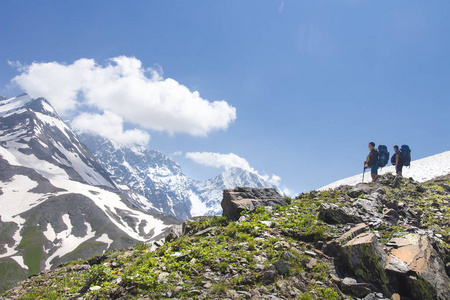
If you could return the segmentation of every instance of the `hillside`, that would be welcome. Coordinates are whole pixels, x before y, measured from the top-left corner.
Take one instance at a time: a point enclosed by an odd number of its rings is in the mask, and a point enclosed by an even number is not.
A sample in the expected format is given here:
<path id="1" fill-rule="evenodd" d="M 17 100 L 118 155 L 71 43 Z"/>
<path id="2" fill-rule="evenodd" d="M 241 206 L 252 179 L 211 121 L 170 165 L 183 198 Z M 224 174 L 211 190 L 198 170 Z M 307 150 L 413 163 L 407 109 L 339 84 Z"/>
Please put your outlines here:
<path id="1" fill-rule="evenodd" d="M 160 239 L 171 225 L 179 223 L 175 218 L 137 210 L 118 190 L 106 171 L 102 168 L 90 151 L 80 142 L 78 138 L 62 120 L 50 104 L 43 98 L 32 99 L 26 94 L 17 97 L 0 100 L 0 292 L 13 286 L 17 282 L 37 273 L 44 269 L 56 268 L 60 264 L 79 257 L 88 257 L 108 250 L 130 246 L 138 242 Z"/>
<path id="2" fill-rule="evenodd" d="M 184 222 L 177 235 L 175 229 L 165 243 L 144 243 L 119 251 L 111 251 L 88 260 L 73 261 L 54 271 L 47 271 L 22 283 L 1 296 L 6 298 L 87 299 L 157 299 L 161 298 L 192 299 L 363 299 L 449 299 L 450 249 L 450 176 L 423 183 L 386 174 L 376 183 L 342 186 L 334 190 L 313 191 L 288 200 L 287 206 L 261 207 L 250 213 L 244 213 L 238 222 L 230 222 L 224 217 L 207 217 Z M 410 262 L 406 257 L 415 251 L 419 253 Z"/>

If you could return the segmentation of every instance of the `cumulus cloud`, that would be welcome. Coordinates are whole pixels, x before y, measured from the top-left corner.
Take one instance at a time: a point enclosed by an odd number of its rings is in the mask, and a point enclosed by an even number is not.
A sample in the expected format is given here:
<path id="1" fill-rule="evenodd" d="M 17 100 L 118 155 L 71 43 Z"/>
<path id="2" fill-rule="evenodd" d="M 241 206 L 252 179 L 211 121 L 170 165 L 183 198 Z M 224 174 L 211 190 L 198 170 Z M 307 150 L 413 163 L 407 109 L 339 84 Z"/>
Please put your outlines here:
<path id="1" fill-rule="evenodd" d="M 232 153 L 226 154 L 217 153 L 209 152 L 188 152 L 185 156 L 193 161 L 198 164 L 211 167 L 222 168 L 228 169 L 234 167 L 236 167 L 253 172 L 256 171 L 252 168 L 251 168 L 247 160 L 236 155 Z"/>
<path id="2" fill-rule="evenodd" d="M 77 114 L 94 109 L 101 112 L 109 111 L 100 120 L 104 120 L 113 114 L 121 118 L 125 122 L 131 123 L 146 129 L 165 132 L 171 134 L 184 133 L 196 136 L 207 136 L 211 131 L 224 130 L 236 119 L 236 109 L 223 100 L 211 102 L 202 98 L 198 91 L 191 91 L 185 86 L 170 78 L 164 79 L 160 68 L 143 68 L 141 61 L 133 57 L 120 56 L 110 59 L 107 64 L 103 66 L 98 64 L 92 59 L 82 58 L 71 64 L 52 62 L 41 63 L 35 62 L 25 67 L 19 62 L 9 64 L 15 67 L 22 73 L 13 78 L 12 82 L 20 86 L 32 97 L 46 97 L 61 115 Z M 86 120 L 87 115 L 80 115 L 76 123 L 81 129 L 80 120 Z"/>
<path id="3" fill-rule="evenodd" d="M 250 165 L 246 159 L 239 156 L 233 153 L 225 154 L 209 152 L 189 152 L 185 154 L 185 157 L 193 161 L 198 164 L 211 167 L 222 168 L 228 169 L 234 167 L 240 168 L 256 174 L 265 180 L 276 186 L 280 185 L 281 177 L 274 174 L 272 176 L 259 174 L 259 172 L 252 167 Z"/>
<path id="4" fill-rule="evenodd" d="M 124 131 L 123 124 L 123 119 L 119 116 L 106 110 L 103 115 L 86 113 L 83 113 L 77 116 L 71 123 L 73 129 L 78 132 L 82 132 L 100 136 L 125 146 L 131 146 L 136 144 L 145 146 L 150 141 L 150 135 L 142 130 L 134 129 Z"/>

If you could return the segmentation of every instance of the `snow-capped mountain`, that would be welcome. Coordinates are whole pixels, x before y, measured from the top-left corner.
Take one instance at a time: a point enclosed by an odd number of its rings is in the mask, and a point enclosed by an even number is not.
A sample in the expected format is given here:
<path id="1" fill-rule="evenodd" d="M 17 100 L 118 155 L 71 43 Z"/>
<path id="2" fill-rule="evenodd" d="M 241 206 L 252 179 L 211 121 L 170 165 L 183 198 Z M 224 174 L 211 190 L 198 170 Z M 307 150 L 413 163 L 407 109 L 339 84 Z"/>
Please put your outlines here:
<path id="1" fill-rule="evenodd" d="M 424 182 L 440 176 L 450 174 L 450 150 L 442 153 L 412 161 L 410 167 L 403 167 L 402 173 L 403 177 L 410 177 L 419 182 Z M 355 185 L 362 182 L 363 173 L 331 183 L 319 189 L 322 190 L 332 189 L 341 185 Z M 390 172 L 391 173 L 395 174 L 395 166 L 388 166 L 378 170 L 378 174 L 382 175 Z M 367 170 L 364 178 L 364 182 L 371 182 L 370 170 Z"/>
<path id="2" fill-rule="evenodd" d="M 235 188 L 236 186 L 257 187 L 272 187 L 278 190 L 278 188 L 257 174 L 240 168 L 229 168 L 216 177 L 205 181 L 195 181 L 190 187 L 192 196 L 191 199 L 192 203 L 191 214 L 195 215 L 199 215 L 198 211 L 207 214 L 217 214 L 222 213 L 221 201 L 223 197 L 223 189 Z"/>
<path id="3" fill-rule="evenodd" d="M 149 150 L 143 147 L 138 147 L 130 148 L 121 146 L 103 138 L 81 133 L 80 137 L 82 140 L 121 188 L 136 192 L 135 195 L 140 195 L 144 197 L 139 199 L 132 199 L 133 203 L 140 208 L 149 211 L 157 211 L 174 216 L 181 220 L 187 219 L 192 216 L 188 213 L 190 210 L 189 194 L 185 188 L 191 184 L 191 180 L 183 174 L 179 165 L 174 161 L 160 152 L 153 150 Z"/>
<path id="4" fill-rule="evenodd" d="M 178 223 L 174 218 L 140 211 L 134 208 L 120 193 L 106 171 L 78 138 L 61 119 L 50 104 L 44 98 L 32 99 L 25 94 L 18 97 L 0 100 L 0 289 L 4 289 L 16 281 L 45 269 L 55 267 L 64 262 L 82 257 L 86 258 L 109 249 L 126 247 L 140 241 L 148 241 L 160 238 L 171 225 Z"/>
<path id="5" fill-rule="evenodd" d="M 127 187 L 148 199 L 146 203 L 142 198 L 137 201 L 130 200 L 137 206 L 148 211 L 156 210 L 168 215 L 173 215 L 181 221 L 195 216 L 208 215 L 222 214 L 221 202 L 224 189 L 239 186 L 262 187 L 274 187 L 271 183 L 254 173 L 238 168 L 230 168 L 214 178 L 204 181 L 196 181 L 184 175 L 178 163 L 158 151 L 150 150 L 140 147 L 129 148 L 120 146 L 102 138 L 83 134 L 79 137 L 87 146 L 98 160 L 110 174 L 119 187 Z"/>

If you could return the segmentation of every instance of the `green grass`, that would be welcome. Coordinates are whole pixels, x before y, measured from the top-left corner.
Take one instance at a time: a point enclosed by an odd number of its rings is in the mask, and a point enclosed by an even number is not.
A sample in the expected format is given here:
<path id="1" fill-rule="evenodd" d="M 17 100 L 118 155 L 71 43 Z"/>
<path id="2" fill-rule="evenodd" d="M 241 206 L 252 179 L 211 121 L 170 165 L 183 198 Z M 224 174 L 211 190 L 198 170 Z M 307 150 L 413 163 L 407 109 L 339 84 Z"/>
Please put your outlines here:
<path id="1" fill-rule="evenodd" d="M 175 297 L 195 297 L 191 290 L 203 290 L 205 281 L 214 284 L 207 292 L 214 294 L 216 298 L 222 297 L 231 290 L 248 290 L 264 286 L 277 292 L 284 297 L 289 298 L 288 289 L 280 289 L 282 281 L 289 281 L 292 277 L 302 278 L 307 290 L 299 298 L 304 300 L 316 298 L 323 299 L 342 299 L 333 287 L 330 277 L 330 261 L 318 256 L 316 266 L 311 270 L 306 267 L 311 258 L 302 252 L 313 247 L 317 241 L 325 242 L 336 234 L 337 229 L 318 219 L 319 209 L 322 203 L 337 203 L 341 206 L 351 205 L 352 199 L 340 200 L 346 195 L 345 191 L 331 191 L 304 193 L 295 199 L 289 199 L 286 206 L 277 206 L 270 210 L 260 207 L 253 212 L 242 212 L 246 220 L 239 222 L 230 222 L 224 217 L 210 217 L 188 222 L 186 226 L 186 235 L 174 241 L 165 243 L 154 252 L 149 252 L 149 245 L 142 243 L 137 245 L 125 255 L 119 251 L 111 253 L 111 257 L 104 261 L 102 265 L 94 266 L 89 270 L 63 274 L 45 286 L 40 286 L 36 280 L 28 295 L 23 295 L 23 299 L 43 298 L 47 299 L 64 298 L 69 294 L 77 291 L 88 281 L 94 279 L 94 284 L 102 288 L 96 292 L 88 292 L 87 298 L 96 295 L 101 298 L 117 286 L 112 283 L 120 276 L 129 291 L 129 298 L 149 297 L 153 299 L 164 298 L 179 285 L 183 288 Z M 449 198 L 442 187 L 434 183 L 419 184 L 403 179 L 399 188 L 383 187 L 390 201 L 403 202 L 413 207 L 418 213 L 423 214 L 421 221 L 427 225 L 439 225 L 444 239 L 449 237 L 450 230 L 445 221 L 450 218 Z M 262 264 L 266 269 L 285 256 L 284 251 L 296 257 L 288 260 L 293 266 L 284 277 L 279 276 L 276 280 L 280 285 L 263 283 L 263 271 L 257 271 L 256 264 Z M 404 232 L 403 227 L 386 224 L 376 230 L 380 232 L 382 242 L 389 240 L 395 232 Z M 36 250 L 33 235 L 37 235 L 39 241 L 39 233 L 27 228 L 27 237 L 21 245 L 30 253 Z M 210 227 L 214 227 L 208 234 L 199 236 L 194 233 Z M 221 278 L 219 282 L 205 278 L 204 273 Z M 68 269 L 82 261 L 65 264 Z M 271 221 L 271 226 L 264 225 L 261 221 Z M 317 281 L 323 282 L 326 286 L 318 285 Z M 387 182 L 390 178 L 381 178 Z M 82 252 L 82 248 L 75 250 Z"/>
<path id="2" fill-rule="evenodd" d="M 23 230 L 21 243 L 19 244 L 18 248 L 22 249 L 23 254 L 24 258 L 24 263 L 28 266 L 29 270 L 28 275 L 34 275 L 40 272 L 40 265 L 43 259 L 42 249 L 44 237 L 42 233 L 38 227 L 32 226 L 24 226 Z"/>

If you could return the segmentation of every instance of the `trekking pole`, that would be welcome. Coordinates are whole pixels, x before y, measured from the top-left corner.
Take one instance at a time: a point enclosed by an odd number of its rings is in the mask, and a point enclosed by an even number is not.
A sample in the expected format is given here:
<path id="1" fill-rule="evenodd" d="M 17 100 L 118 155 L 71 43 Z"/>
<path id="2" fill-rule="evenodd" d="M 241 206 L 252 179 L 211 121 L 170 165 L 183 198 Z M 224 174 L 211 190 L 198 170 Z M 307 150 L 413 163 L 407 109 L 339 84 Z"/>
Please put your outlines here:
<path id="1" fill-rule="evenodd" d="M 364 182 L 364 176 L 366 167 L 366 163 L 364 162 L 363 174 L 362 178 L 362 182 Z"/>

